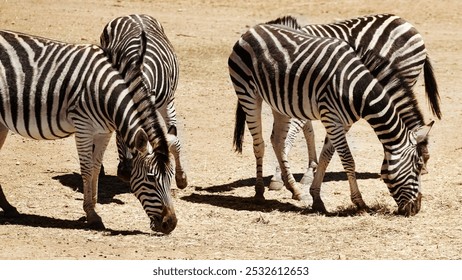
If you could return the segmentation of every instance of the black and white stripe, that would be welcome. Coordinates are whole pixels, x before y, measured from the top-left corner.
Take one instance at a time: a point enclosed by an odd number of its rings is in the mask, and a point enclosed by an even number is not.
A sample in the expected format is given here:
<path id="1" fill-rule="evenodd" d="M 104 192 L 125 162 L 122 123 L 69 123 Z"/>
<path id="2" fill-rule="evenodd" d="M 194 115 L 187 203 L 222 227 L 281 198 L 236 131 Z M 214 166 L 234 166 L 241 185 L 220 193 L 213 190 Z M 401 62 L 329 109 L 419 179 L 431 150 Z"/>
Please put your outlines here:
<path id="1" fill-rule="evenodd" d="M 440 109 L 438 87 L 433 72 L 431 63 L 422 37 L 413 25 L 398 16 L 390 14 L 379 14 L 377 15 L 365 16 L 329 24 L 317 24 L 301 26 L 294 17 L 287 16 L 268 22 L 274 24 L 279 24 L 293 28 L 314 36 L 339 38 L 349 43 L 366 66 L 378 80 L 382 84 L 386 84 L 393 75 L 400 75 L 410 88 L 414 85 L 423 70 L 426 94 L 431 110 L 436 117 L 441 119 L 442 114 Z M 314 139 L 313 128 L 310 122 L 293 119 L 287 138 L 286 149 L 290 150 L 297 133 L 303 129 L 308 148 L 308 166 L 307 171 L 300 182 L 304 184 L 311 183 L 314 171 L 317 166 L 317 159 Z M 279 189 L 283 186 L 280 171 L 277 167 L 271 182 L 270 189 Z M 380 68 L 375 67 L 377 56 L 387 58 Z"/>
<path id="2" fill-rule="evenodd" d="M 171 199 L 168 195 L 170 188 L 170 179 L 173 175 L 165 133 L 158 120 L 151 100 L 145 98 L 145 88 L 141 79 L 132 82 L 129 87 L 117 70 L 113 68 L 101 48 L 91 45 L 74 45 L 14 32 L 0 31 L 0 149 L 3 144 L 9 130 L 25 137 L 41 140 L 50 140 L 62 138 L 75 134 L 76 144 L 79 156 L 84 193 L 83 207 L 90 227 L 97 228 L 104 228 L 101 218 L 95 211 L 97 199 L 98 176 L 104 152 L 113 131 L 117 130 L 123 140 L 135 156 L 136 162 L 131 178 L 131 190 L 140 201 L 151 221 L 152 229 L 168 233 L 174 229 L 177 221 Z M 19 213 L 6 199 L 0 190 L 0 206 L 7 215 L 15 216 Z"/>
<path id="3" fill-rule="evenodd" d="M 256 197 L 262 200 L 264 192 L 262 162 L 264 151 L 261 122 L 261 108 L 263 100 L 273 108 L 274 123 L 272 142 L 281 169 L 284 183 L 292 191 L 294 199 L 301 199 L 303 194 L 298 187 L 290 171 L 284 146 L 291 118 L 306 120 L 321 120 L 327 132 L 326 148 L 338 151 L 349 181 L 352 201 L 362 210 L 367 207 L 363 200 L 356 181 L 354 160 L 348 147 L 345 134 L 354 123 L 361 118 L 365 119 L 374 129 L 384 148 L 384 160 L 382 168 L 382 175 L 390 191 L 398 205 L 399 212 L 405 215 L 414 215 L 419 211 L 421 201 L 420 176 L 425 158 L 426 138 L 430 126 L 424 126 L 422 115 L 416 105 L 413 93 L 400 76 L 393 75 L 386 85 L 382 86 L 367 67 L 363 63 L 348 43 L 338 39 L 312 36 L 281 25 L 263 24 L 254 27 L 245 33 L 235 45 L 228 61 L 230 76 L 238 98 L 234 143 L 237 151 L 241 151 L 245 126 L 246 122 L 253 137 L 253 144 L 256 161 Z M 330 157 L 324 157 L 324 149 L 310 191 L 313 198 L 313 208 L 320 211 L 326 211 L 320 196 L 320 188 Z M 387 63 L 386 58 L 376 62 L 374 69 L 378 69 Z M 416 117 L 408 118 L 410 112 Z"/>
<path id="4" fill-rule="evenodd" d="M 105 26 L 100 39 L 102 47 L 116 69 L 118 69 L 129 83 L 141 76 L 147 87 L 147 92 L 154 101 L 156 108 L 163 118 L 166 124 L 168 133 L 168 142 L 175 159 L 175 175 L 177 186 L 184 189 L 187 185 L 187 178 L 181 158 L 181 145 L 177 133 L 177 124 L 176 111 L 174 103 L 174 94 L 177 86 L 179 69 L 177 58 L 172 45 L 168 39 L 160 22 L 150 16 L 134 14 L 113 19 Z M 126 153 L 126 149 L 119 137 L 117 143 L 119 154 L 118 176 L 126 180 L 129 176 L 131 167 L 130 155 Z"/>

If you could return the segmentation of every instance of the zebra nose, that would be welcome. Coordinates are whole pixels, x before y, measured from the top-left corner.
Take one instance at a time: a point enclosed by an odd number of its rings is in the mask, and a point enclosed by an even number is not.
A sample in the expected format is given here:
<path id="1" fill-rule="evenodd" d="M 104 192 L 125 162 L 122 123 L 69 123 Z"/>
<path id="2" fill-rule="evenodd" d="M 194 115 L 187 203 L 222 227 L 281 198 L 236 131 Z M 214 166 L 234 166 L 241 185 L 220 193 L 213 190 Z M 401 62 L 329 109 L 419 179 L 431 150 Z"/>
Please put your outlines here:
<path id="1" fill-rule="evenodd" d="M 419 192 L 416 198 L 417 199 L 412 200 L 408 202 L 403 206 L 398 208 L 398 213 L 405 216 L 406 217 L 414 216 L 415 215 L 419 212 L 421 208 L 421 204 L 422 194 Z"/>
<path id="2" fill-rule="evenodd" d="M 168 207 L 164 207 L 161 215 L 151 218 L 151 230 L 161 232 L 165 234 L 168 234 L 174 230 L 177 224 L 177 219 L 174 211 Z"/>
<path id="3" fill-rule="evenodd" d="M 165 234 L 168 234 L 174 230 L 177 224 L 177 219 L 175 214 L 172 215 L 164 216 L 161 224 L 161 232 Z"/>

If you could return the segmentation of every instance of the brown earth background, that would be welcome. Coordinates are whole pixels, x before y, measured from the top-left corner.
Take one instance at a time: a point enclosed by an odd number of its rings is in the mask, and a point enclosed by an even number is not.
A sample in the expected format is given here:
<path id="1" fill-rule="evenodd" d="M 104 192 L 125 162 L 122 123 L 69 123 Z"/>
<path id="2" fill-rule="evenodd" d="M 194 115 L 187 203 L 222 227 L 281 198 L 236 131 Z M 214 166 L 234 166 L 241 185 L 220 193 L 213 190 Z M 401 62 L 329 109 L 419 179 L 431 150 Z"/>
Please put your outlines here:
<path id="1" fill-rule="evenodd" d="M 189 1 L 0 1 L 0 28 L 42 36 L 72 43 L 98 43 L 103 26 L 113 18 L 134 13 L 150 14 L 161 22 L 178 55 L 181 69 L 176 101 L 180 127 L 180 134 L 187 163 L 190 186 L 184 190 L 175 190 L 174 201 L 179 222 L 176 229 L 167 237 L 150 233 L 148 219 L 140 204 L 125 185 L 116 178 L 117 158 L 115 144 L 112 140 L 105 155 L 106 176 L 100 182 L 98 211 L 107 227 L 106 231 L 86 230 L 81 219 L 83 198 L 78 159 L 73 137 L 56 141 L 34 141 L 10 133 L 0 154 L 0 182 L 9 200 L 25 216 L 17 220 L 5 220 L 0 211 L 0 259 L 460 259 L 462 255 L 462 163 L 462 143 L 460 125 L 462 96 L 460 82 L 462 75 L 462 1 L 452 0 L 430 1 L 365 1 L 353 0 L 319 1 L 223 1 L 217 0 Z M 258 205 L 253 201 L 255 166 L 250 134 L 246 132 L 243 155 L 238 155 L 231 149 L 236 98 L 228 76 L 227 59 L 233 45 L 248 27 L 284 15 L 295 15 L 304 23 L 325 23 L 374 13 L 394 13 L 411 22 L 423 36 L 434 67 L 440 89 L 443 119 L 435 124 L 431 132 L 429 174 L 422 178 L 424 197 L 420 214 L 410 218 L 395 215 L 396 206 L 385 185 L 378 177 L 382 160 L 382 148 L 373 131 L 365 122 L 359 121 L 347 135 L 356 162 L 360 188 L 367 204 L 377 211 L 374 215 L 355 215 L 349 196 L 349 187 L 338 157 L 334 156 L 325 179 L 322 194 L 327 208 L 334 216 L 317 215 L 293 199 L 288 191 L 266 192 L 267 202 Z M 292 169 L 298 178 L 305 168 L 306 147 L 300 135 L 291 154 Z M 264 128 L 267 140 L 265 176 L 270 176 L 276 164 L 269 139 L 271 115 L 266 109 Z M 415 88 L 426 120 L 433 119 L 424 96 L 423 82 L 419 81 Z M 324 130 L 316 121 L 316 144 L 319 152 L 323 142 Z"/>

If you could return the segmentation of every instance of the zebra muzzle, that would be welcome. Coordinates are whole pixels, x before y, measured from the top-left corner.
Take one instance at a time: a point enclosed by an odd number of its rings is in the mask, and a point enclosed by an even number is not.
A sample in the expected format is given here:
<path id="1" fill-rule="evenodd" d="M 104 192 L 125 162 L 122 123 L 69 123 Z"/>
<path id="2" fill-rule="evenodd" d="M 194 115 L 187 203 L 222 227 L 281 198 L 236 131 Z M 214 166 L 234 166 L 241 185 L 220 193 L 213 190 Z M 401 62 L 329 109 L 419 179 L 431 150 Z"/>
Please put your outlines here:
<path id="1" fill-rule="evenodd" d="M 165 234 L 168 234 L 174 230 L 177 224 L 177 219 L 175 214 L 173 210 L 169 209 L 168 207 L 164 207 L 164 208 L 161 215 L 157 216 L 151 218 L 151 228 L 152 230 L 157 232 L 161 232 Z"/>
<path id="2" fill-rule="evenodd" d="M 412 200 L 409 201 L 402 206 L 401 205 L 398 209 L 398 214 L 403 215 L 406 217 L 408 217 L 416 215 L 420 210 L 421 206 L 421 202 L 422 194 L 419 192 L 416 198 Z"/>

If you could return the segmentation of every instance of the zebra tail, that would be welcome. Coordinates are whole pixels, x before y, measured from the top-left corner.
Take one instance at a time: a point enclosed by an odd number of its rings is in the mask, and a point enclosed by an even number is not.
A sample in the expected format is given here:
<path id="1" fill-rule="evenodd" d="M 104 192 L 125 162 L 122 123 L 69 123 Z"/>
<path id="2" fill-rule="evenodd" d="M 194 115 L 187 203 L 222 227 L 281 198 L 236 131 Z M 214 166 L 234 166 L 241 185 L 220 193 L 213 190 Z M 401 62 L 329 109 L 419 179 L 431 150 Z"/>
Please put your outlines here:
<path id="1" fill-rule="evenodd" d="M 427 57 L 424 64 L 424 73 L 425 89 L 430 105 L 433 115 L 434 115 L 440 119 L 442 118 L 442 114 L 440 108 L 440 103 L 439 105 L 440 99 L 437 83 L 434 74 L 433 68 L 430 61 L 429 57 L 427 55 Z"/>
<path id="2" fill-rule="evenodd" d="M 235 123 L 234 136 L 233 141 L 234 147 L 236 152 L 241 153 L 242 153 L 242 149 L 244 136 L 245 127 L 246 119 L 246 115 L 243 109 L 241 103 L 237 102 L 236 114 Z"/>

